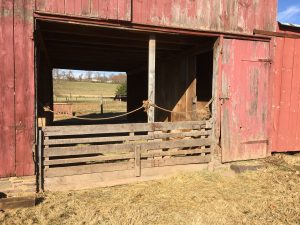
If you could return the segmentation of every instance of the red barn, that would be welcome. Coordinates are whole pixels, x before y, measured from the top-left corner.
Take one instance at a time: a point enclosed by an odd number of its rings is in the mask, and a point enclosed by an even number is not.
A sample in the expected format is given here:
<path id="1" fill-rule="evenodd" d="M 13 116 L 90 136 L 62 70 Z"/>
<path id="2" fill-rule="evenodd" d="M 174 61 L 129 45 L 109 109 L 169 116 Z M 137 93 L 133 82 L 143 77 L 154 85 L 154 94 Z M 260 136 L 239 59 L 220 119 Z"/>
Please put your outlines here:
<path id="1" fill-rule="evenodd" d="M 299 28 L 277 23 L 277 0 L 218 0 L 214 1 L 190 0 L 0 0 L 0 91 L 0 175 L 5 186 L 4 193 L 19 187 L 20 180 L 30 192 L 35 185 L 48 190 L 57 190 L 87 187 L 117 182 L 121 179 L 141 179 L 180 170 L 199 168 L 199 164 L 206 166 L 219 159 L 223 162 L 261 158 L 268 156 L 272 152 L 298 151 L 300 146 L 299 135 L 299 79 L 297 75 L 299 64 L 297 55 L 300 54 Z M 125 71 L 128 76 L 128 112 L 135 111 L 128 118 L 128 122 L 120 124 L 105 123 L 99 124 L 93 123 L 68 126 L 54 126 L 51 112 L 43 110 L 44 105 L 53 109 L 53 91 L 52 68 L 106 71 Z M 148 100 L 148 114 L 140 110 L 143 100 Z M 39 129 L 38 118 L 45 118 L 47 126 Z M 207 114 L 202 116 L 204 105 Z"/>

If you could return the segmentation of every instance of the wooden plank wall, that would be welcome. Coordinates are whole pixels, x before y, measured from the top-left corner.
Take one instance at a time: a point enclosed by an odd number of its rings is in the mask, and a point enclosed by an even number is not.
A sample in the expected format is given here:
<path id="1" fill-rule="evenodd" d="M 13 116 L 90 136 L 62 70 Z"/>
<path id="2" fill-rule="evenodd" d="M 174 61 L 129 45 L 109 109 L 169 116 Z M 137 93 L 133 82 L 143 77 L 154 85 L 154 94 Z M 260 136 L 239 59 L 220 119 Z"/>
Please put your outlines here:
<path id="1" fill-rule="evenodd" d="M 275 152 L 300 151 L 300 103 L 300 97 L 299 93 L 300 87 L 300 78 L 299 74 L 300 70 L 300 39 L 284 38 L 278 38 L 273 38 L 273 47 L 275 50 L 272 81 L 273 84 L 272 89 L 272 104 L 271 108 L 272 116 L 272 121 L 270 125 L 270 151 Z"/>
<path id="2" fill-rule="evenodd" d="M 276 31 L 277 0 L 216 0 L 212 1 L 204 0 L 188 0 L 184 1 L 172 0 L 166 0 L 162 1 L 158 0 L 133 0 L 132 13 L 132 22 L 137 23 L 170 27 L 186 28 L 198 30 L 206 30 L 230 32 L 245 33 L 252 34 L 254 29 L 258 29 L 270 31 Z"/>
<path id="3" fill-rule="evenodd" d="M 131 0 L 71 0 L 35 0 L 35 10 L 44 12 L 67 15 L 89 17 L 114 20 L 131 21 Z"/>
<path id="4" fill-rule="evenodd" d="M 14 29 L 13 22 L 13 2 L 1 0 L 0 3 L 0 72 L 0 152 L 0 177 L 11 176 L 15 174 L 15 131 L 14 127 L 15 123 L 14 116 L 15 107 L 14 102 L 14 56 L 13 51 L 14 47 L 13 30 Z"/>
<path id="5" fill-rule="evenodd" d="M 231 32 L 252 34 L 254 29 L 272 31 L 276 31 L 277 5 L 277 0 L 216 0 L 212 1 L 204 0 L 186 0 L 184 1 L 172 0 L 96 0 L 35 0 L 36 10 L 42 12 L 52 13 L 66 15 L 89 17 L 105 19 L 129 21 L 138 24 L 156 25 L 157 26 L 193 29 L 198 30 Z"/>
<path id="6" fill-rule="evenodd" d="M 34 65 L 33 32 L 33 15 L 32 0 L 14 0 L 14 36 L 15 68 L 15 104 L 16 142 L 16 175 L 19 176 L 32 175 L 34 170 L 33 159 L 34 125 Z"/>
<path id="7" fill-rule="evenodd" d="M 161 63 L 158 60 L 158 66 L 156 80 L 156 103 L 160 106 L 169 110 L 172 110 L 176 112 L 185 112 L 193 110 L 193 100 L 196 96 L 196 56 L 182 56 Z M 156 121 L 167 121 L 171 122 L 188 120 L 192 120 L 192 113 L 173 113 L 172 114 L 156 109 Z M 165 91 L 158 91 L 163 90 Z"/>
<path id="8" fill-rule="evenodd" d="M 34 125 L 34 84 L 33 51 L 33 9 L 31 0 L 24 0 L 6 1 L 2 0 L 0 3 L 1 12 L 0 17 L 0 42 L 1 46 L 0 63 L 0 88 L 1 92 L 0 103 L 0 123 L 1 127 L 0 140 L 0 177 L 17 176 L 32 175 L 34 166 L 33 163 L 32 153 L 34 133 L 33 127 Z"/>

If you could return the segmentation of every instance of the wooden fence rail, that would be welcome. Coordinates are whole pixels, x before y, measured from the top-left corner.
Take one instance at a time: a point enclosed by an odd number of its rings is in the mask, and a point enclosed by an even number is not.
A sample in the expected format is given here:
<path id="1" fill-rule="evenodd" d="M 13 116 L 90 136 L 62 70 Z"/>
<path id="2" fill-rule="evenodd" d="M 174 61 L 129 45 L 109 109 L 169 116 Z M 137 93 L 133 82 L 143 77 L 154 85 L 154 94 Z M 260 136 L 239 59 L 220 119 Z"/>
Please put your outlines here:
<path id="1" fill-rule="evenodd" d="M 197 164 L 210 162 L 212 147 L 214 143 L 211 133 L 211 121 L 193 121 L 191 122 L 142 123 L 126 124 L 98 125 L 62 126 L 51 126 L 43 128 L 43 154 L 42 162 L 43 164 L 41 174 L 44 174 L 45 180 L 57 177 L 61 177 L 85 174 L 100 173 L 118 171 L 133 170 L 136 177 L 143 176 L 143 168 L 162 167 L 177 165 Z"/>

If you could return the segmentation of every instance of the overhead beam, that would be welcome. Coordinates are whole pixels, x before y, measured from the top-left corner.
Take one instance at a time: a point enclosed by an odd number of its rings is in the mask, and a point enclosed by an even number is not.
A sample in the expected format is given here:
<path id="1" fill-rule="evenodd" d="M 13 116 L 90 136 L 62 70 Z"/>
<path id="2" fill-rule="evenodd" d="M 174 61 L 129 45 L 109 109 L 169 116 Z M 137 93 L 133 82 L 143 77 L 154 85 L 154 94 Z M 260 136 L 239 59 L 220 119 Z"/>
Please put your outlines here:
<path id="1" fill-rule="evenodd" d="M 155 35 L 150 35 L 149 40 L 149 49 L 148 68 L 148 100 L 152 103 L 154 104 L 155 102 L 155 66 L 156 46 L 156 39 Z M 154 107 L 150 107 L 148 113 L 148 123 L 152 123 L 155 122 L 155 111 Z"/>

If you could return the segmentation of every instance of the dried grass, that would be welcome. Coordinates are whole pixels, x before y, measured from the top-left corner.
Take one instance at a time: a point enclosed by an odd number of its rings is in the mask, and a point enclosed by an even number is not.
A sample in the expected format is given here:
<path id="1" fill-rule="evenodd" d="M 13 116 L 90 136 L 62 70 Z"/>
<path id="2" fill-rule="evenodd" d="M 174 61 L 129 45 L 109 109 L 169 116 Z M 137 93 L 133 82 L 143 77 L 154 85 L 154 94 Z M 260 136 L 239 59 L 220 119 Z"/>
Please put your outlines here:
<path id="1" fill-rule="evenodd" d="M 225 225 L 230 224 L 285 224 L 300 224 L 300 177 L 297 165 L 300 164 L 300 155 L 289 156 L 281 155 L 272 157 L 266 160 L 267 168 L 254 172 L 249 172 L 229 177 L 218 173 L 201 172 L 185 174 L 159 181 L 146 182 L 129 185 L 66 193 L 45 193 L 43 202 L 34 208 L 16 210 L 0 214 L 0 224 L 40 224 L 44 225 L 67 224 L 96 224 L 123 225 L 160 224 L 165 225 L 172 224 L 189 224 L 193 225 L 212 224 Z"/>

